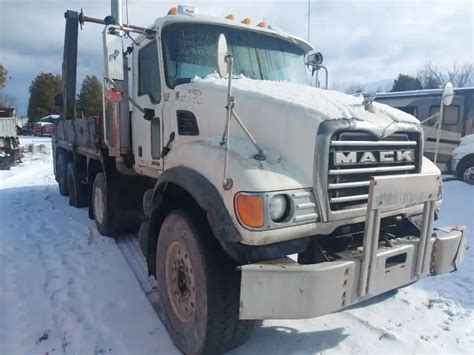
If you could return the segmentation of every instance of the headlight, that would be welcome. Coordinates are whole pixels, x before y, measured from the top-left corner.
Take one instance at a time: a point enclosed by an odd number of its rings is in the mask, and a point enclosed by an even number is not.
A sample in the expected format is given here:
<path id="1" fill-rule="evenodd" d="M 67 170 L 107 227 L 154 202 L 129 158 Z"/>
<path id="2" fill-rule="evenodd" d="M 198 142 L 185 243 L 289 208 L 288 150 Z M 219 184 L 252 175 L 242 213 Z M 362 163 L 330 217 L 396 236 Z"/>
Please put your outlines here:
<path id="1" fill-rule="evenodd" d="M 259 192 L 238 192 L 234 197 L 234 207 L 237 218 L 241 225 L 248 229 L 257 230 L 267 230 L 317 222 L 319 218 L 315 197 L 311 188 L 299 189 L 279 191 Z"/>
<path id="2" fill-rule="evenodd" d="M 269 214 L 271 219 L 275 222 L 281 222 L 287 217 L 289 209 L 290 204 L 287 195 L 279 194 L 272 197 L 269 202 Z"/>

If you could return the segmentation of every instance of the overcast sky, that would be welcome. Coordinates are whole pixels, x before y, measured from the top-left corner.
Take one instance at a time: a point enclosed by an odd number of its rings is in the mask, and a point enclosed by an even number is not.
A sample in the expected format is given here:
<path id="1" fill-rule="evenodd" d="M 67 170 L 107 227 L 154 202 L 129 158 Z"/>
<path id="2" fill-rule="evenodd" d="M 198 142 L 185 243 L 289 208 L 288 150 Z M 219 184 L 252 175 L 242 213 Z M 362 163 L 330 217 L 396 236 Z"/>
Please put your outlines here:
<path id="1" fill-rule="evenodd" d="M 431 0 L 363 1 L 335 0 L 329 1 L 311 0 L 311 30 L 310 41 L 315 48 L 324 54 L 326 65 L 329 69 L 330 84 L 340 88 L 351 83 L 368 83 L 386 79 L 392 79 L 399 73 L 416 74 L 417 69 L 429 61 L 441 66 L 474 62 L 474 0 L 435 1 Z M 0 0 L 0 63 L 6 67 L 11 78 L 7 84 L 6 92 L 17 99 L 19 114 L 25 114 L 28 100 L 28 87 L 34 77 L 40 72 L 60 73 L 61 69 L 64 28 L 63 12 L 67 9 L 78 10 L 82 8 L 87 16 L 103 18 L 110 12 L 110 0 Z M 235 13 L 239 20 L 249 16 L 256 23 L 263 19 L 273 26 L 307 39 L 307 21 L 308 1 L 282 1 L 242 0 L 238 2 L 221 0 L 210 1 L 186 1 L 185 3 L 197 6 L 200 13 L 223 17 L 230 13 Z M 86 27 L 80 34 L 79 74 L 100 74 L 101 62 L 101 26 L 86 23 Z M 157 0 L 127 0 L 130 23 L 147 27 L 156 18 L 164 15 L 177 2 Z"/>

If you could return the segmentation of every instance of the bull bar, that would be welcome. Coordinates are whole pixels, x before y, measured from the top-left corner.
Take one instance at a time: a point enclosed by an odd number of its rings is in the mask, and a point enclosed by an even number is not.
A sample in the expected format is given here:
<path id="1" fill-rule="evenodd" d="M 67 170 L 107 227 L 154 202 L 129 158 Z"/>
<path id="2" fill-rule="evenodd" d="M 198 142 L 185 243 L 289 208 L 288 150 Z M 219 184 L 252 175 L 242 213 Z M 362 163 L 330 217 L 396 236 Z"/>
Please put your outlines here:
<path id="1" fill-rule="evenodd" d="M 337 254 L 338 260 L 308 265 L 302 265 L 287 257 L 280 259 L 241 266 L 240 319 L 292 319 L 309 318 L 333 312 L 393 289 L 407 285 L 427 276 L 432 276 L 454 271 L 462 264 L 467 246 L 465 227 L 461 226 L 432 229 L 436 203 L 442 196 L 441 176 L 437 174 L 414 174 L 404 175 L 372 177 L 370 183 L 365 228 L 362 248 L 346 250 Z M 380 223 L 383 212 L 423 204 L 423 211 L 420 236 L 404 236 L 393 240 L 391 246 L 380 242 Z"/>

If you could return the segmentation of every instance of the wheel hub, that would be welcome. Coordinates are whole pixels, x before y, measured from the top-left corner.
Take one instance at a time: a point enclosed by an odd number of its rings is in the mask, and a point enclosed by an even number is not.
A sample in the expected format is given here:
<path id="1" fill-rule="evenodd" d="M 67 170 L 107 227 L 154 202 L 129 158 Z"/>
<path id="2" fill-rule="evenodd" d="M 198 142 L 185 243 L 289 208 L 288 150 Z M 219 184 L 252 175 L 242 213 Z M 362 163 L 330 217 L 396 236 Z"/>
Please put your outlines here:
<path id="1" fill-rule="evenodd" d="M 463 175 L 464 181 L 471 184 L 474 184 L 474 167 L 470 167 L 466 169 Z"/>
<path id="2" fill-rule="evenodd" d="M 168 294 L 169 299 L 174 312 L 180 321 L 184 323 L 189 322 L 194 314 L 196 302 L 195 281 L 191 262 L 188 251 L 184 245 L 178 242 L 173 242 L 168 249 L 166 256 L 166 278 Z"/>

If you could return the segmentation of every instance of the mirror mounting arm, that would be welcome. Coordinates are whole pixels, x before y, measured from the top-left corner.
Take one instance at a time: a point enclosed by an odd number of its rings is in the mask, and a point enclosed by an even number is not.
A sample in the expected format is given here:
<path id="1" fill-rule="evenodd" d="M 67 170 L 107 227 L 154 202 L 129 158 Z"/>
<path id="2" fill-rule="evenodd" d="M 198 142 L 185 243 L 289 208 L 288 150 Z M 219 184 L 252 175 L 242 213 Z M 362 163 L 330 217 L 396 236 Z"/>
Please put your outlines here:
<path id="1" fill-rule="evenodd" d="M 238 116 L 235 111 L 235 98 L 232 94 L 233 62 L 233 56 L 228 51 L 226 38 L 222 33 L 219 37 L 218 44 L 217 58 L 219 74 L 223 79 L 227 73 L 228 78 L 226 110 L 226 120 L 224 132 L 220 144 L 225 150 L 224 159 L 223 188 L 226 190 L 230 190 L 233 185 L 233 180 L 227 176 L 228 174 L 228 158 L 230 146 L 230 121 L 232 117 L 234 118 L 252 143 L 257 151 L 254 157 L 257 160 L 265 160 L 266 158 L 262 148 L 257 143 L 255 139 L 243 122 Z"/>
<path id="2" fill-rule="evenodd" d="M 143 118 L 146 120 L 150 121 L 155 115 L 155 111 L 152 109 L 148 108 L 144 108 L 139 105 L 127 92 L 122 92 L 123 97 L 125 98 L 142 113 L 143 113 Z M 105 80 L 111 84 L 114 89 L 117 89 L 118 85 L 117 84 L 113 79 L 106 77 Z"/>
<path id="3" fill-rule="evenodd" d="M 445 106 L 450 106 L 452 102 L 454 95 L 454 88 L 451 82 L 447 82 L 445 86 L 442 95 L 440 106 L 439 117 L 437 131 L 434 157 L 433 161 L 436 165 L 438 156 L 440 139 L 441 135 L 441 131 L 443 123 L 444 114 Z"/>

